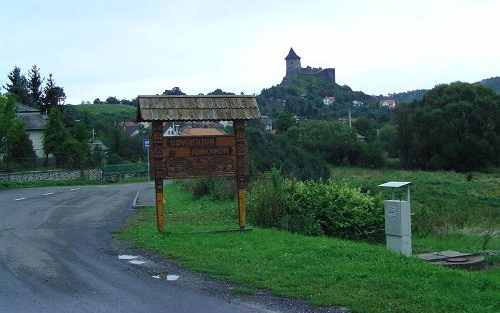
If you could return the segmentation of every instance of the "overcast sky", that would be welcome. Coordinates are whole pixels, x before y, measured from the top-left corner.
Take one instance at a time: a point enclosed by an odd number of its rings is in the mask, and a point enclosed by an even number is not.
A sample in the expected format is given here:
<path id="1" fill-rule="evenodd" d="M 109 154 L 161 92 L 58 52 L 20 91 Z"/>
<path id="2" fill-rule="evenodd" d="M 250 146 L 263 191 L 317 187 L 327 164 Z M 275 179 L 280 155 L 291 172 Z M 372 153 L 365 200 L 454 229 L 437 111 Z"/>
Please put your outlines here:
<path id="1" fill-rule="evenodd" d="M 500 1 L 477 0 L 431 1 L 392 1 L 332 0 L 284 1 L 260 0 L 246 1 L 226 0 L 194 1 L 184 0 L 122 1 L 32 0 L 0 1 L 0 84 L 6 84 L 8 74 L 16 64 L 26 73 L 34 63 L 41 68 L 43 77 L 52 72 L 57 83 L 65 88 L 68 103 L 77 104 L 84 100 L 104 99 L 108 96 L 130 99 L 140 94 L 157 94 L 176 86 L 189 94 L 207 93 L 217 88 L 232 92 L 259 93 L 261 89 L 280 83 L 285 71 L 285 58 L 291 46 L 301 58 L 303 66 L 336 67 L 336 82 L 370 94 L 380 94 L 432 87 L 437 84 L 460 80 L 469 82 L 500 75 Z"/>

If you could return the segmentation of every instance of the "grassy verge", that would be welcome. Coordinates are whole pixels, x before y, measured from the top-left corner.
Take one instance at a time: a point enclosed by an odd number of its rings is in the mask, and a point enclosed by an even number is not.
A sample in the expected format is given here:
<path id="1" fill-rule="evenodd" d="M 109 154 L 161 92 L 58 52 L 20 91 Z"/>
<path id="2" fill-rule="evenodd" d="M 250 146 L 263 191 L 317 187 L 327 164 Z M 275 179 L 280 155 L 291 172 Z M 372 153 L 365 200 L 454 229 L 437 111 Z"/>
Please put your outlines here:
<path id="1" fill-rule="evenodd" d="M 0 190 L 9 189 L 40 187 L 66 186 L 87 185 L 96 185 L 113 184 L 141 182 L 147 181 L 149 179 L 146 177 L 135 177 L 131 178 L 121 179 L 116 181 L 96 180 L 91 180 L 82 178 L 78 179 L 66 180 L 48 180 L 17 183 L 19 182 L 0 182 Z"/>
<path id="2" fill-rule="evenodd" d="M 238 233 L 198 234 L 188 233 L 193 231 L 236 227 L 235 202 L 213 202 L 206 198 L 195 200 L 177 184 L 166 187 L 167 215 L 165 234 L 157 234 L 155 227 L 155 214 L 153 208 L 141 210 L 117 236 L 140 247 L 157 252 L 175 260 L 185 267 L 210 274 L 215 277 L 239 283 L 243 283 L 252 288 L 265 288 L 278 295 L 304 298 L 316 305 L 327 306 L 347 306 L 355 312 L 475 312 L 479 313 L 500 312 L 500 270 L 494 267 L 484 272 L 467 272 L 433 266 L 417 259 L 401 257 L 388 252 L 383 246 L 324 237 L 310 237 L 274 230 L 256 228 L 252 232 Z M 416 240 L 416 250 L 432 249 L 447 238 L 439 238 L 425 241 Z M 479 249 L 476 242 L 472 240 L 466 244 L 473 249 Z"/>
<path id="3" fill-rule="evenodd" d="M 390 196 L 390 191 L 384 188 L 377 187 L 377 185 L 391 180 L 400 181 L 412 181 L 413 185 L 411 190 L 413 218 L 413 232 L 422 235 L 454 232 L 458 229 L 473 233 L 500 231 L 500 173 L 487 174 L 483 173 L 473 173 L 463 174 L 452 172 L 436 172 L 393 170 L 382 169 L 378 170 L 355 168 L 334 168 L 331 176 L 375 193 L 383 192 L 386 198 Z M 405 200 L 407 194 L 403 192 L 399 195 Z"/>
<path id="4" fill-rule="evenodd" d="M 102 170 L 105 175 L 115 174 L 130 173 L 143 172 L 147 172 L 148 167 L 148 163 L 146 162 L 139 162 L 135 163 L 129 163 L 119 164 L 107 165 L 103 166 Z"/>

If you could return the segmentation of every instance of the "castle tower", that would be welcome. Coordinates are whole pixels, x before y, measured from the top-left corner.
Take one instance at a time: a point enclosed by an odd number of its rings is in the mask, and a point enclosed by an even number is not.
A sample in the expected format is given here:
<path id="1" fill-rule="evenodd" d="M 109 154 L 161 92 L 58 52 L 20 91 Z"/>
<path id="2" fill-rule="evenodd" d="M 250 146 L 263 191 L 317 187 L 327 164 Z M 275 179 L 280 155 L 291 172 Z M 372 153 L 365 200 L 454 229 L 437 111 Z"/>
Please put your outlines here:
<path id="1" fill-rule="evenodd" d="M 286 78 L 291 78 L 296 77 L 300 74 L 301 68 L 301 63 L 300 59 L 301 59 L 295 52 L 292 47 L 285 59 L 286 61 Z"/>

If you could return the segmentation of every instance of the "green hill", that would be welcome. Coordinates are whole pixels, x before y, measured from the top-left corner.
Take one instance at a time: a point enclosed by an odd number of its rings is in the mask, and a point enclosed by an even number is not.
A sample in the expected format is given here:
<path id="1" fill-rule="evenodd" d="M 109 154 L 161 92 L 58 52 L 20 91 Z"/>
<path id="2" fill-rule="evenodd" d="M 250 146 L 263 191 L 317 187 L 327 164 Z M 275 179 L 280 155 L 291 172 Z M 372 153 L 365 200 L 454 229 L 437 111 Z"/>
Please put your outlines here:
<path id="1" fill-rule="evenodd" d="M 495 92 L 500 93 L 500 77 L 496 76 L 498 77 L 493 77 L 481 80 L 482 81 L 477 82 L 477 84 L 480 84 L 490 88 L 494 90 Z"/>
<path id="2" fill-rule="evenodd" d="M 414 90 L 405 92 L 395 93 L 391 93 L 386 97 L 382 96 L 378 96 L 377 99 L 382 99 L 388 97 L 395 100 L 397 104 L 409 103 L 415 100 L 421 100 L 423 97 L 429 90 L 425 89 Z M 476 84 L 480 84 L 492 89 L 496 92 L 500 94 L 500 77 L 492 77 L 473 83 Z"/>
<path id="3" fill-rule="evenodd" d="M 280 112 L 285 110 L 294 113 L 298 118 L 302 119 L 319 118 L 323 117 L 336 119 L 341 118 L 347 118 L 350 110 L 353 117 L 362 116 L 377 120 L 385 121 L 389 120 L 388 116 L 391 114 L 388 110 L 380 108 L 377 99 L 360 91 L 354 91 L 347 85 L 342 86 L 330 83 L 316 77 L 307 75 L 303 75 L 291 80 L 266 89 L 262 90 L 260 95 L 256 97 L 262 114 L 276 117 Z M 323 103 L 324 97 L 334 97 L 336 102 L 326 105 Z M 352 103 L 356 100 L 356 104 Z"/>
<path id="4" fill-rule="evenodd" d="M 100 104 L 87 104 L 75 105 L 71 107 L 74 108 L 78 115 L 85 114 L 89 116 L 93 120 L 98 120 L 110 122 L 119 122 L 125 119 L 135 121 L 136 117 L 136 107 L 128 105 L 118 104 L 112 104 L 102 103 Z"/>

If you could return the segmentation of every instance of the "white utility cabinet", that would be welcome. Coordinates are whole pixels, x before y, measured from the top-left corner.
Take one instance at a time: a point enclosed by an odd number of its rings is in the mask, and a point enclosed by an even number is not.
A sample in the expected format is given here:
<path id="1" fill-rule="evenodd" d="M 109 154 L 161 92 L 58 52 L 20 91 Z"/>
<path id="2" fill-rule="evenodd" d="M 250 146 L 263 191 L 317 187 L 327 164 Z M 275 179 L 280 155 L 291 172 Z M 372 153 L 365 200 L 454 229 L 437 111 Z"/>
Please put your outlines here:
<path id="1" fill-rule="evenodd" d="M 379 185 L 380 187 L 393 188 L 392 199 L 384 201 L 385 224 L 386 244 L 388 249 L 400 254 L 408 256 L 412 256 L 411 229 L 411 217 L 410 194 L 410 188 L 411 182 L 396 182 L 392 181 Z M 395 188 L 407 187 L 407 201 L 393 199 L 395 198 Z"/>

